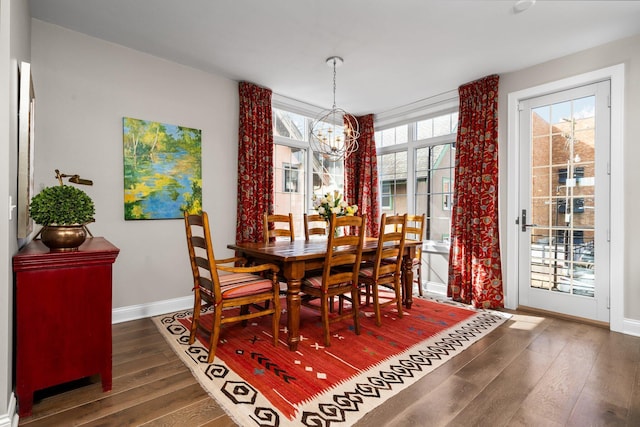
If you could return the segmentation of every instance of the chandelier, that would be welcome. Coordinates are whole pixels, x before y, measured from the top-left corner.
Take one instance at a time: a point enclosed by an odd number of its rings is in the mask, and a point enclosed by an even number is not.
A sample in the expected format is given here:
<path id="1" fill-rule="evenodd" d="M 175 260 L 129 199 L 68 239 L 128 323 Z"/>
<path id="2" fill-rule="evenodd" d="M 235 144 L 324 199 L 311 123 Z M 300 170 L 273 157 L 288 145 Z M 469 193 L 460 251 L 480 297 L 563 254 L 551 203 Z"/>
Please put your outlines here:
<path id="1" fill-rule="evenodd" d="M 336 161 L 347 157 L 358 149 L 358 144 L 357 140 L 360 135 L 358 123 L 354 116 L 342 109 L 336 106 L 335 96 L 336 90 L 336 67 L 344 63 L 342 58 L 335 56 L 327 59 L 326 62 L 328 66 L 333 66 L 333 105 L 331 109 L 323 111 L 320 114 L 314 121 L 310 134 L 310 140 L 311 148 L 322 156 L 332 161 Z"/>

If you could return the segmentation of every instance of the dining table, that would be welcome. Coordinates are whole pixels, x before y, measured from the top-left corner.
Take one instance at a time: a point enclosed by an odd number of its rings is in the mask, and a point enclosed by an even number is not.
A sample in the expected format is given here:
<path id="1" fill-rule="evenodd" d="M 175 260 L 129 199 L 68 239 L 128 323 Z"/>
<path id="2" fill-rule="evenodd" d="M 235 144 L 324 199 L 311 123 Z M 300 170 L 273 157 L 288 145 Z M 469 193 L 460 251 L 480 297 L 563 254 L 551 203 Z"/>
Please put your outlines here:
<path id="1" fill-rule="evenodd" d="M 228 248 L 235 251 L 236 255 L 244 257 L 250 262 L 260 263 L 265 262 L 273 263 L 279 266 L 286 281 L 287 319 L 287 341 L 290 351 L 296 351 L 300 340 L 299 329 L 301 300 L 300 291 L 301 283 L 307 271 L 322 269 L 327 249 L 327 238 L 321 239 L 265 242 L 246 242 L 227 244 Z M 422 241 L 406 240 L 402 263 L 403 303 L 407 310 L 411 308 L 413 300 L 413 261 L 418 247 L 422 245 Z M 379 239 L 367 237 L 364 243 L 362 253 L 363 260 L 372 259 L 375 255 Z"/>

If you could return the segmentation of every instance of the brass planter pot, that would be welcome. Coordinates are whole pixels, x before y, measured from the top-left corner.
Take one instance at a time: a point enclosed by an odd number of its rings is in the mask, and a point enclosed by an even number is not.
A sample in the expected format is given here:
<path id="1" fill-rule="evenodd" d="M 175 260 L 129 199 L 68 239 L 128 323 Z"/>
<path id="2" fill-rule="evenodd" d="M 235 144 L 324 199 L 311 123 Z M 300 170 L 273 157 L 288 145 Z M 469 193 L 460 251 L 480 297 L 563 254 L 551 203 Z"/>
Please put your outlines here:
<path id="1" fill-rule="evenodd" d="M 51 252 L 77 251 L 79 246 L 86 240 L 86 233 L 84 225 L 71 225 L 69 226 L 47 226 L 43 227 L 41 234 L 42 243 L 49 248 Z"/>

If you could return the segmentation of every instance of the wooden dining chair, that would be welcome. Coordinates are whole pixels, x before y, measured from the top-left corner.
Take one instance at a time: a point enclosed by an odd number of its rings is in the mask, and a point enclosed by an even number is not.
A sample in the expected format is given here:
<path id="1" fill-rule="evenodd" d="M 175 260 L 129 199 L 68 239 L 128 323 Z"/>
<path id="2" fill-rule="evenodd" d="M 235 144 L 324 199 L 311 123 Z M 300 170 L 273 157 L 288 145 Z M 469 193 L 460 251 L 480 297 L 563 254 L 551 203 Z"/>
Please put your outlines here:
<path id="1" fill-rule="evenodd" d="M 376 325 L 381 327 L 381 308 L 386 306 L 395 304 L 399 317 L 403 318 L 401 281 L 402 271 L 402 265 L 406 234 L 403 230 L 406 226 L 407 215 L 400 215 L 388 216 L 384 213 L 381 218 L 379 236 L 375 257 L 371 262 L 367 262 L 360 268 L 359 277 L 359 285 L 365 289 L 366 302 L 368 306 L 371 293 L 373 298 Z M 381 302 L 380 293 L 381 289 L 385 291 L 393 290 L 393 297 Z"/>
<path id="2" fill-rule="evenodd" d="M 246 263 L 245 259 L 238 257 L 215 260 L 207 212 L 197 215 L 185 212 L 184 217 L 187 242 L 194 283 L 194 305 L 189 344 L 194 343 L 198 329 L 204 329 L 209 335 L 209 343 L 208 364 L 213 361 L 223 324 L 241 321 L 245 324 L 246 320 L 261 316 L 272 315 L 272 326 L 273 344 L 277 347 L 280 315 L 279 287 L 277 277 L 279 267 L 273 264 L 262 264 L 250 267 L 238 266 Z M 211 330 L 201 325 L 200 318 L 202 309 L 210 306 L 213 307 L 213 320 Z M 223 311 L 232 307 L 239 307 L 239 312 L 226 311 L 223 318 Z"/>
<path id="3" fill-rule="evenodd" d="M 270 214 L 264 213 L 263 220 L 263 228 L 264 242 L 267 243 L 274 241 L 282 237 L 287 238 L 291 241 L 295 240 L 294 224 L 292 212 L 287 215 L 283 214 Z"/>
<path id="4" fill-rule="evenodd" d="M 305 213 L 304 216 L 305 236 L 305 240 L 309 241 L 311 236 L 317 235 L 318 236 L 326 236 L 327 222 L 324 217 L 318 214 L 313 214 L 309 215 Z"/>
<path id="5" fill-rule="evenodd" d="M 407 215 L 407 222 L 405 230 L 406 239 L 421 241 L 423 240 L 425 223 L 425 214 L 420 215 Z M 423 296 L 422 281 L 422 248 L 420 244 L 416 249 L 415 256 L 412 261 L 412 269 L 417 269 L 417 273 L 418 291 L 420 296 Z"/>
<path id="6" fill-rule="evenodd" d="M 362 256 L 362 251 L 366 228 L 366 215 L 337 217 L 333 214 L 330 221 L 330 232 L 328 236 L 327 247 L 322 274 L 303 279 L 301 286 L 301 304 L 320 311 L 323 329 L 325 346 L 330 346 L 330 324 L 348 317 L 352 317 L 356 334 L 360 335 L 359 316 L 359 300 L 358 277 Z M 330 306 L 333 297 L 338 297 L 340 301 L 340 310 L 336 313 L 331 313 Z M 335 230 L 340 227 L 349 227 L 350 233 L 343 233 L 337 237 Z M 351 310 L 342 310 L 344 298 L 351 302 Z"/>

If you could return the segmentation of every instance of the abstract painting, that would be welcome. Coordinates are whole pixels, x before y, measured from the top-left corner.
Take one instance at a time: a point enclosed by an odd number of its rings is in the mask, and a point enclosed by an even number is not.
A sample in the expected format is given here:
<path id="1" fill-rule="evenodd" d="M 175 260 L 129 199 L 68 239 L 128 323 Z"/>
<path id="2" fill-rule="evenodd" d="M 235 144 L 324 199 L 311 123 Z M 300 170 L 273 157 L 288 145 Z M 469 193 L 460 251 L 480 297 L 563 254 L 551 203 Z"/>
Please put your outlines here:
<path id="1" fill-rule="evenodd" d="M 175 125 L 124 117 L 123 122 L 124 180 L 124 220 L 160 219 L 169 219 L 182 218 L 184 211 L 200 213 L 202 205 L 201 141 L 201 130 Z"/>

